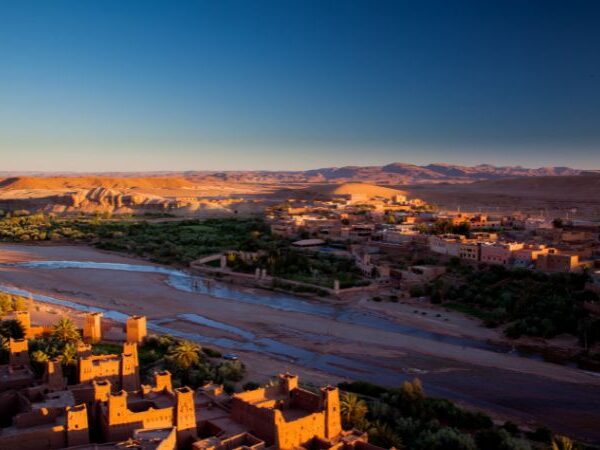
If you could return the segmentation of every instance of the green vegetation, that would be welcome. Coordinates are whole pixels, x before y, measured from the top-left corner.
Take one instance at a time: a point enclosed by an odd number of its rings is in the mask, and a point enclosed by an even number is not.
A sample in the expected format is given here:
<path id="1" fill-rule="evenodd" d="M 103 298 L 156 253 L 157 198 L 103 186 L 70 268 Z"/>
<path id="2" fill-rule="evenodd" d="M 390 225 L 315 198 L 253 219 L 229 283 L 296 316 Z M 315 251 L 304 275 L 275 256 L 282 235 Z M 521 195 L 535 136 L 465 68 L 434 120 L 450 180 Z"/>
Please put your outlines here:
<path id="1" fill-rule="evenodd" d="M 192 342 L 167 335 L 150 335 L 139 349 L 140 367 L 141 378 L 147 383 L 152 383 L 152 376 L 155 371 L 166 369 L 171 372 L 174 386 L 187 385 L 195 389 L 209 382 L 222 383 L 229 390 L 233 390 L 233 383 L 243 380 L 245 373 L 245 365 L 239 361 L 214 361 L 211 356 L 221 354 L 211 349 L 203 348 Z"/>
<path id="2" fill-rule="evenodd" d="M 454 234 L 463 235 L 468 237 L 470 233 L 470 227 L 468 223 L 453 224 L 451 220 L 445 219 L 437 219 L 432 225 L 422 224 L 417 225 L 415 228 L 419 231 L 424 234 L 431 234 L 435 235 L 450 234 Z"/>
<path id="3" fill-rule="evenodd" d="M 6 293 L 0 292 L 0 316 L 7 314 L 14 311 L 22 311 L 27 309 L 31 301 L 30 299 L 17 295 L 13 295 Z"/>
<path id="4" fill-rule="evenodd" d="M 52 333 L 52 337 L 58 341 L 65 343 L 75 343 L 81 339 L 81 336 L 76 326 L 70 318 L 66 317 L 61 317 L 58 321 L 53 327 Z"/>
<path id="5" fill-rule="evenodd" d="M 260 220 L 217 219 L 204 221 L 194 220 L 171 222 L 123 221 L 82 218 L 69 218 L 48 216 L 40 214 L 26 216 L 6 217 L 0 220 L 0 240 L 9 241 L 59 241 L 63 240 L 94 243 L 97 247 L 109 250 L 122 251 L 150 258 L 155 261 L 166 264 L 177 263 L 186 264 L 199 257 L 229 249 L 253 251 L 268 247 L 271 240 L 268 227 Z"/>
<path id="6" fill-rule="evenodd" d="M 551 432 L 544 428 L 540 428 L 531 433 L 522 432 L 515 424 L 508 422 L 501 426 L 495 425 L 489 416 L 480 412 L 473 412 L 460 408 L 450 401 L 426 396 L 419 380 L 415 379 L 411 382 L 404 382 L 401 387 L 390 389 L 364 382 L 341 383 L 339 387 L 344 393 L 341 399 L 341 414 L 344 428 L 357 428 L 368 432 L 370 442 L 388 448 L 394 445 L 397 449 L 426 450 L 521 450 L 542 449 L 547 450 L 584 449 L 564 436 L 552 436 Z"/>
<path id="7" fill-rule="evenodd" d="M 24 337 L 24 330 L 20 322 L 13 320 L 4 320 L 0 322 L 0 364 L 4 364 L 8 363 L 9 347 L 9 338 L 20 339 Z"/>
<path id="8" fill-rule="evenodd" d="M 259 255 L 249 261 L 232 255 L 229 260 L 229 265 L 238 271 L 247 272 L 253 272 L 257 267 L 266 268 L 269 274 L 280 278 L 332 288 L 335 279 L 339 280 L 341 288 L 364 285 L 369 283 L 361 279 L 360 272 L 351 259 L 337 257 L 332 255 L 317 253 L 309 253 L 290 248 L 287 241 L 280 240 L 273 242 L 277 245 L 266 250 L 265 254 Z"/>
<path id="9" fill-rule="evenodd" d="M 258 252 L 252 259 L 244 259 L 232 256 L 228 264 L 235 270 L 252 273 L 257 268 L 266 269 L 269 274 L 286 279 L 331 288 L 335 279 L 339 280 L 342 288 L 366 284 L 351 260 L 330 255 L 306 253 L 289 247 L 290 241 L 270 234 L 269 226 L 259 219 L 227 219 L 189 220 L 162 222 L 132 221 L 120 221 L 83 218 L 64 218 L 35 214 L 0 218 L 0 240 L 13 242 L 32 241 L 59 241 L 63 240 L 90 243 L 101 249 L 130 253 L 159 263 L 187 265 L 192 261 L 204 256 L 228 250 Z M 302 288 L 292 286 L 292 290 Z"/>
<path id="10" fill-rule="evenodd" d="M 192 342 L 167 335 L 157 336 L 152 334 L 138 349 L 140 368 L 140 374 L 144 383 L 153 383 L 153 372 L 164 369 L 171 371 L 174 386 L 186 385 L 196 388 L 210 381 L 223 384 L 230 390 L 234 389 L 232 384 L 242 380 L 245 374 L 245 367 L 242 362 L 214 360 L 221 357 L 221 353 L 211 348 L 203 348 Z M 29 340 L 29 349 L 32 368 L 38 377 L 43 374 L 46 360 L 58 357 L 62 360 L 63 370 L 70 383 L 75 383 L 77 378 L 77 342 L 81 340 L 81 332 L 70 318 L 62 317 L 54 325 L 50 334 Z M 19 339 L 24 337 L 23 326 L 16 320 L 1 320 L 0 325 L 0 364 L 6 364 L 8 360 L 8 342 L 10 338 Z M 123 345 L 101 342 L 92 345 L 92 353 L 97 355 L 106 354 L 122 354 Z M 12 307 L 7 311 L 12 311 L 13 300 L 12 296 L 3 296 L 4 301 Z"/>
<path id="11" fill-rule="evenodd" d="M 80 330 L 76 326 L 71 319 L 67 317 L 62 317 L 53 327 L 52 333 L 48 336 L 40 337 L 29 340 L 29 352 L 33 370 L 39 377 L 43 374 L 45 361 L 57 357 L 61 359 L 64 374 L 68 379 L 70 383 L 75 383 L 77 378 L 76 370 L 77 366 L 77 351 L 76 344 L 81 338 Z"/>
<path id="12" fill-rule="evenodd" d="M 448 266 L 448 273 L 443 277 L 429 284 L 425 289 L 434 303 L 440 303 L 444 306 L 480 318 L 488 327 L 506 325 L 505 334 L 510 337 L 517 338 L 524 335 L 550 338 L 563 333 L 579 336 L 584 347 L 600 340 L 600 318 L 591 316 L 584 306 L 585 301 L 598 301 L 598 294 L 585 290 L 586 274 L 561 273 L 549 274 L 522 269 L 508 269 L 502 266 L 492 265 L 482 265 L 478 268 L 453 260 Z"/>

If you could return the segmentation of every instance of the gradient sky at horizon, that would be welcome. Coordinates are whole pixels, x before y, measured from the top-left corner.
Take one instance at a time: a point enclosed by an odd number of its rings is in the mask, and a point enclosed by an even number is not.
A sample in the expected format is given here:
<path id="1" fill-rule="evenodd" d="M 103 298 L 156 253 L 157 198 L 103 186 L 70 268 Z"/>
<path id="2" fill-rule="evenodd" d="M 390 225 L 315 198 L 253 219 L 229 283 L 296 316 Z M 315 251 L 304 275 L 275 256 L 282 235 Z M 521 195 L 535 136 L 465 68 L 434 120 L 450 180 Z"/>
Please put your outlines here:
<path id="1" fill-rule="evenodd" d="M 299 169 L 347 165 L 375 165 L 398 161 L 420 164 L 435 162 L 537 166 L 559 165 L 600 170 L 600 1 L 468 1 L 176 1 L 55 1 L 3 0 L 0 7 L 0 171 L 48 170 L 57 171 Z"/>

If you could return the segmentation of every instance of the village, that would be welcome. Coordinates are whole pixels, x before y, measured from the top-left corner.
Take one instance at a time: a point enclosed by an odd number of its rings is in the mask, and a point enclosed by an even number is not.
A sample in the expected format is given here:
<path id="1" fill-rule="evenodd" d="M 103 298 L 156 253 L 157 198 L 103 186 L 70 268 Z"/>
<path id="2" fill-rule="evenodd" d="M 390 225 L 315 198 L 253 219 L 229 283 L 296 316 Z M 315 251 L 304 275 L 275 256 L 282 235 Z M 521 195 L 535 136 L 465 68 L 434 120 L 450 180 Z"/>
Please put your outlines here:
<path id="1" fill-rule="evenodd" d="M 406 290 L 413 284 L 429 281 L 444 272 L 446 263 L 454 257 L 471 264 L 499 265 L 509 268 L 521 268 L 550 273 L 588 273 L 591 278 L 590 289 L 600 289 L 600 222 L 562 219 L 540 216 L 534 217 L 519 213 L 501 216 L 477 212 L 443 211 L 418 199 L 409 199 L 404 191 L 356 183 L 347 183 L 324 190 L 316 190 L 309 198 L 290 198 L 284 203 L 267 208 L 265 216 L 273 235 L 294 240 L 292 247 L 310 254 L 335 256 L 352 260 L 356 268 L 369 283 L 364 283 L 363 290 L 375 289 L 374 285 Z M 407 267 L 404 256 L 416 253 L 422 254 L 424 263 Z M 337 280 L 326 291 L 336 295 L 346 292 Z M 209 257 L 193 263 L 192 267 L 200 269 L 217 258 Z M 268 276 L 265 270 L 257 267 L 254 279 L 261 280 Z M 226 269 L 228 264 L 226 256 L 234 253 L 233 249 L 222 254 L 221 269 Z M 251 259 L 257 255 L 240 255 L 245 259 Z M 362 289 L 354 286 L 351 291 Z"/>
<path id="2" fill-rule="evenodd" d="M 340 396 L 337 387 L 324 387 L 316 394 L 300 387 L 298 377 L 287 373 L 279 375 L 277 383 L 231 395 L 226 393 L 222 385 L 208 383 L 195 391 L 187 386 L 174 387 L 169 370 L 158 370 L 154 372 L 152 385 L 141 384 L 138 348 L 148 338 L 146 320 L 143 316 L 130 316 L 121 330 L 103 325 L 102 313 L 91 313 L 86 316 L 82 333 L 74 332 L 76 379 L 71 384 L 63 372 L 64 357 L 44 360 L 43 376 L 37 377 L 32 369 L 27 340 L 53 335 L 55 339 L 62 329 L 58 326 L 32 326 L 29 311 L 16 311 L 4 320 L 16 320 L 23 329 L 24 339 L 10 338 L 8 344 L 8 364 L 0 366 L 0 447 L 18 450 L 61 449 L 149 449 L 164 450 L 187 449 L 203 450 L 264 449 L 286 449 L 305 448 L 375 450 L 380 448 L 368 443 L 366 433 L 355 430 L 343 431 L 341 423 Z M 104 342 L 118 342 L 122 340 L 122 354 L 92 354 L 92 345 Z"/>
<path id="3" fill-rule="evenodd" d="M 284 449 L 309 448 L 370 449 L 395 446 L 393 437 L 374 442 L 373 425 L 328 432 L 326 393 L 338 390 L 317 386 L 354 378 L 393 386 L 406 376 L 420 375 L 438 395 L 450 386 L 458 399 L 472 391 L 463 381 L 463 370 L 484 385 L 486 400 L 468 402 L 479 407 L 497 398 L 498 384 L 516 374 L 543 389 L 555 382 L 571 383 L 564 395 L 575 395 L 580 405 L 592 399 L 585 391 L 596 389 L 592 375 L 597 368 L 598 341 L 593 323 L 597 315 L 596 270 L 598 232 L 595 224 L 519 215 L 496 217 L 491 214 L 444 211 L 395 189 L 349 183 L 311 191 L 268 206 L 261 217 L 187 221 L 102 220 L 24 216 L 4 221 L 20 233 L 45 232 L 48 222 L 60 233 L 77 228 L 88 240 L 62 238 L 38 245 L 3 244 L 3 291 L 36 296 L 42 304 L 69 301 L 72 309 L 99 308 L 110 314 L 86 313 L 79 336 L 69 345 L 73 352 L 39 360 L 40 341 L 55 334 L 55 325 L 32 326 L 28 312 L 15 306 L 2 322 L 18 321 L 25 330 L 23 338 L 7 339 L 8 363 L 2 367 L 4 416 L 0 444 L 28 450 L 40 447 L 39 435 L 47 436 L 45 448 L 185 448 L 229 450 L 242 447 Z M 165 338 L 148 335 L 151 328 L 215 346 L 230 358 L 248 358 L 256 384 L 211 377 L 231 363 L 223 356 L 209 358 L 216 366 L 199 378 L 200 369 L 177 371 L 159 364 L 148 366 L 148 344 Z M 194 257 L 187 262 L 173 251 L 166 260 L 148 258 L 144 251 L 160 240 L 157 251 L 176 247 L 164 238 L 179 243 L 194 238 Z M 296 378 L 286 374 L 275 383 L 264 383 L 266 373 L 295 372 L 319 383 L 290 395 L 282 385 Z M 563 308 L 538 306 L 547 298 L 554 300 L 553 292 L 576 299 Z M 519 424 L 519 440 L 534 433 L 538 424 L 525 421 Z M 428 448 L 426 442 L 401 434 L 416 449 Z M 107 317 L 117 313 L 129 316 L 120 326 Z M 477 433 L 460 428 L 460 432 L 475 439 Z M 500 388 L 510 394 L 512 387 L 508 382 Z M 531 296 L 523 309 L 523 292 Z M 569 265 L 559 262 L 567 254 Z"/>

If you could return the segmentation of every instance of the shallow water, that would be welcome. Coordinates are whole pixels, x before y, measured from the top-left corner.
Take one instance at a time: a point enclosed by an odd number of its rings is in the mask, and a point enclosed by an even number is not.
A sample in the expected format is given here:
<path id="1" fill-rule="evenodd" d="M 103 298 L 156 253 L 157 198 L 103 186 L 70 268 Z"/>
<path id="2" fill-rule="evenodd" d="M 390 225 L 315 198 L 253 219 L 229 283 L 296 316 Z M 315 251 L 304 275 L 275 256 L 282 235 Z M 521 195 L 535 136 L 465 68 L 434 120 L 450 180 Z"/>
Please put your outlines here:
<path id="1" fill-rule="evenodd" d="M 288 312 L 303 313 L 332 319 L 342 322 L 426 339 L 467 348 L 474 348 L 505 353 L 510 350 L 506 347 L 491 344 L 474 339 L 451 336 L 402 325 L 377 313 L 365 312 L 308 301 L 292 295 L 262 291 L 258 294 L 240 288 L 234 285 L 230 285 L 206 278 L 194 276 L 182 271 L 158 266 L 114 263 L 105 263 L 85 261 L 33 261 L 29 262 L 12 264 L 14 266 L 29 268 L 56 269 L 90 269 L 113 270 L 162 274 L 167 276 L 167 283 L 175 289 L 187 292 L 205 294 L 218 298 L 259 305 Z"/>
<path id="2" fill-rule="evenodd" d="M 212 345 L 233 350 L 263 353 L 308 368 L 316 369 L 345 378 L 358 378 L 365 377 L 381 383 L 390 384 L 397 384 L 406 378 L 402 372 L 379 368 L 360 361 L 334 355 L 320 354 L 302 348 L 287 344 L 268 338 L 258 338 L 251 332 L 195 314 L 179 314 L 176 318 L 234 334 L 243 338 L 243 340 L 236 340 L 227 338 L 206 336 L 198 333 L 183 332 L 161 324 L 172 319 L 164 319 L 148 322 L 148 330 L 160 334 L 168 334 L 193 341 L 203 345 Z M 28 297 L 40 302 L 62 306 L 85 312 L 101 312 L 107 318 L 124 324 L 129 316 L 117 311 L 83 305 L 49 296 L 32 293 L 26 290 L 5 285 L 0 285 L 0 291 L 16 295 Z"/>

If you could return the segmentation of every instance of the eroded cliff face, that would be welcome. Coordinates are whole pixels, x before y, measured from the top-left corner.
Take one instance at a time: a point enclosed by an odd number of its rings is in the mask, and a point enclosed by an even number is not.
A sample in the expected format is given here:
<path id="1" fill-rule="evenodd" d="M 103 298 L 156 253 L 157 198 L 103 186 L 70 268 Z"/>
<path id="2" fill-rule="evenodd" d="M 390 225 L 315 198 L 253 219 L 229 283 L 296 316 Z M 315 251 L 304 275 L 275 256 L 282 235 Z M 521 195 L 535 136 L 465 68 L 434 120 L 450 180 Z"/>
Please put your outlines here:
<path id="1" fill-rule="evenodd" d="M 159 196 L 146 195 L 138 193 L 128 193 L 102 187 L 97 187 L 89 190 L 81 190 L 65 196 L 66 204 L 68 207 L 81 210 L 91 208 L 100 208 L 112 210 L 117 210 L 125 207 L 130 208 L 141 207 L 145 206 L 158 209 L 166 209 L 171 206 L 175 206 L 173 200 L 166 199 Z"/>
<path id="2" fill-rule="evenodd" d="M 70 212 L 82 212 L 86 213 L 99 212 L 132 212 L 138 209 L 142 211 L 144 210 L 165 211 L 174 206 L 174 201 L 160 197 L 138 194 L 129 194 L 106 188 L 99 187 L 86 190 L 84 189 L 46 196 L 41 193 L 23 192 L 21 196 L 16 191 L 8 198 L 0 199 L 0 208 L 6 211 L 12 211 L 24 209 L 33 212 L 53 212 L 57 213 Z"/>
<path id="3" fill-rule="evenodd" d="M 96 187 L 91 189 L 80 189 L 55 194 L 44 191 L 12 191 L 9 196 L 0 194 L 0 209 L 8 212 L 23 211 L 59 214 L 84 214 L 107 213 L 115 215 L 155 213 L 167 213 L 182 216 L 191 215 L 224 216 L 234 215 L 240 213 L 251 213 L 260 212 L 262 206 L 257 202 L 244 200 L 237 198 L 218 198 L 189 195 L 168 197 L 159 195 L 117 190 L 103 187 Z"/>
<path id="4" fill-rule="evenodd" d="M 60 214 L 93 214 L 98 213 L 123 214 L 170 213 L 178 216 L 213 217 L 260 213 L 264 207 L 264 198 L 257 198 L 261 195 L 272 192 L 275 188 L 243 183 L 194 182 L 178 176 L 149 176 L 145 177 L 133 176 L 41 176 L 37 177 L 15 177 L 0 179 L 0 210 L 12 212 L 20 210 Z"/>

